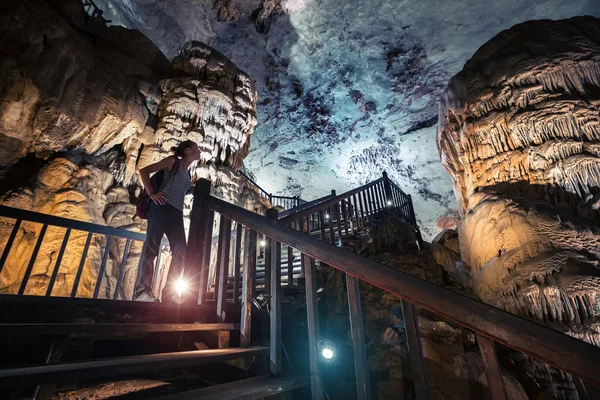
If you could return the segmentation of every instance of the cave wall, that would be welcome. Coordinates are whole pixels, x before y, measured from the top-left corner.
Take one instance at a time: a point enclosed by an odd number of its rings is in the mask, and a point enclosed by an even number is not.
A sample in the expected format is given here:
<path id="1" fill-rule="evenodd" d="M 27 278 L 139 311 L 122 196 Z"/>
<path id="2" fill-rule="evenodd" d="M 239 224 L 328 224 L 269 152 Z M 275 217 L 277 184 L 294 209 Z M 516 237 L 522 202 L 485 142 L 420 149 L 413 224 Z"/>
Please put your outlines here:
<path id="1" fill-rule="evenodd" d="M 596 345 L 600 345 L 600 225 L 599 201 L 600 197 L 600 115 L 598 111 L 600 96 L 600 20 L 592 17 L 578 17 L 559 21 L 541 20 L 522 23 L 502 32 L 481 47 L 465 65 L 462 71 L 451 79 L 441 100 L 437 142 L 443 165 L 452 178 L 462 220 L 458 227 L 461 261 L 469 265 L 473 291 L 485 302 L 538 322 Z M 556 398 L 579 398 L 571 378 L 565 375 L 537 371 L 536 376 L 550 375 L 551 394 Z"/>
<path id="2" fill-rule="evenodd" d="M 214 195 L 262 213 L 269 206 L 237 171 L 248 152 L 251 134 L 256 123 L 255 110 L 257 95 L 250 78 L 219 53 L 199 42 L 187 43 L 171 63 L 150 40 L 139 32 L 115 26 L 107 27 L 101 21 L 87 16 L 80 1 L 13 0 L 0 3 L 0 63 L 5 71 L 0 80 L 0 204 L 97 224 L 144 232 L 147 222 L 136 217 L 133 200 L 141 191 L 137 170 L 168 155 L 170 148 L 187 139 L 196 140 L 203 151 L 203 159 L 192 169 L 193 177 L 212 179 Z M 17 293 L 42 227 L 38 224 L 22 223 L 0 278 L 0 293 Z M 32 271 L 25 294 L 45 295 L 66 230 L 49 226 Z M 73 230 L 51 295 L 70 296 L 87 237 L 86 233 Z M 93 234 L 79 285 L 77 296 L 89 297 L 94 290 L 107 238 Z M 113 240 L 99 297 L 113 297 L 125 246 L 125 240 Z M 127 257 L 119 298 L 131 298 L 142 243 L 133 242 Z M 14 225 L 14 220 L 0 219 L 0 248 L 4 247 Z M 187 227 L 192 198 L 187 196 L 185 214 Z M 167 270 L 168 263 L 163 261 L 159 283 Z"/>

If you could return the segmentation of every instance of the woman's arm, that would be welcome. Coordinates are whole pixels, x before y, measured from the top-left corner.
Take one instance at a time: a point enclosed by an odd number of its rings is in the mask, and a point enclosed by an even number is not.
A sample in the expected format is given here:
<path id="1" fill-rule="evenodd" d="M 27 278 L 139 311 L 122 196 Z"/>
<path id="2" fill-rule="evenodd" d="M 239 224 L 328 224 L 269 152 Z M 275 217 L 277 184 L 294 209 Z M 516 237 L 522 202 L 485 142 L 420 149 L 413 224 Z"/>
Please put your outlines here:
<path id="1" fill-rule="evenodd" d="M 162 192 L 156 193 L 153 192 L 152 184 L 150 178 L 151 173 L 159 171 L 163 169 L 171 169 L 175 161 L 175 156 L 170 156 L 160 161 L 142 168 L 139 172 L 143 185 L 149 196 L 152 201 L 157 204 L 164 205 L 166 202 L 166 197 Z"/>

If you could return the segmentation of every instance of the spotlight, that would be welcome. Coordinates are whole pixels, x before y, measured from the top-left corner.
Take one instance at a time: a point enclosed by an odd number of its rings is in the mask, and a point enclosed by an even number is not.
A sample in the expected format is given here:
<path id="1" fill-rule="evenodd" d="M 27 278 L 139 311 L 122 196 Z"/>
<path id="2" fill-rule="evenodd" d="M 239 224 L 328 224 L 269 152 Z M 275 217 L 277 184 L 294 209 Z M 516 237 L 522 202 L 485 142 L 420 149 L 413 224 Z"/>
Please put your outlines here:
<path id="1" fill-rule="evenodd" d="M 335 348 L 334 343 L 328 340 L 320 340 L 318 343 L 318 347 L 322 357 L 327 361 L 332 360 L 335 356 Z"/>
<path id="2" fill-rule="evenodd" d="M 392 203 L 389 199 L 387 202 L 388 207 L 390 205 L 392 205 Z"/>
<path id="3" fill-rule="evenodd" d="M 183 293 L 187 291 L 188 287 L 188 282 L 183 279 L 181 277 L 176 281 L 175 286 L 177 293 L 178 297 L 182 298 Z"/>
<path id="4" fill-rule="evenodd" d="M 329 214 L 326 213 L 325 215 L 325 219 L 329 219 Z"/>
<path id="5" fill-rule="evenodd" d="M 266 242 L 264 239 L 260 241 L 260 245 L 261 247 L 265 247 L 266 246 Z"/>
<path id="6" fill-rule="evenodd" d="M 334 357 L 334 353 L 333 349 L 329 348 L 330 347 L 326 347 L 321 350 L 321 352 L 323 357 L 328 360 L 333 358 Z"/>

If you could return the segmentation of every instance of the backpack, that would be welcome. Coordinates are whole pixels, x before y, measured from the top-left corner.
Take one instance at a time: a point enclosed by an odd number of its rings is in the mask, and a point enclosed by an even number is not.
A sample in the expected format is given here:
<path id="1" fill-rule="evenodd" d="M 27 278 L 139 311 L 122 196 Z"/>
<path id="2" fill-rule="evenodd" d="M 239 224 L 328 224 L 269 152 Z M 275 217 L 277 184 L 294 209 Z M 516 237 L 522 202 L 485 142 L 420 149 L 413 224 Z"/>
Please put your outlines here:
<path id="1" fill-rule="evenodd" d="M 151 200 L 145 188 L 140 195 L 136 203 L 136 215 L 142 219 L 147 219 L 151 204 Z M 154 192 L 158 192 L 164 188 L 165 178 L 165 169 L 156 172 L 150 179 L 152 186 Z M 180 159 L 176 157 L 173 165 L 169 173 L 169 179 L 176 174 L 179 168 L 181 163 Z"/>

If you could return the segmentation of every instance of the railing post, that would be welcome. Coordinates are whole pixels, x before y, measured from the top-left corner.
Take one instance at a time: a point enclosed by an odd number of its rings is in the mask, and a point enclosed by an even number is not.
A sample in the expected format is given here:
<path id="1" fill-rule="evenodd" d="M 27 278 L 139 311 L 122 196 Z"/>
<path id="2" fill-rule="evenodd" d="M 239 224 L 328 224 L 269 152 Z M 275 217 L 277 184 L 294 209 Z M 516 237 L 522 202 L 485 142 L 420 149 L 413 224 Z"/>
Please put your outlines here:
<path id="1" fill-rule="evenodd" d="M 306 283 L 306 295 L 307 323 L 309 347 L 310 377 L 311 375 L 311 400 L 323 400 L 324 396 L 323 386 L 323 382 L 320 369 L 318 345 L 319 337 L 319 317 L 317 297 L 317 278 L 316 273 L 315 260 L 307 255 L 301 253 L 301 261 L 305 271 Z"/>
<path id="2" fill-rule="evenodd" d="M 416 395 L 416 400 L 426 400 L 430 399 L 430 395 L 426 368 L 423 355 L 422 345 L 416 312 L 414 304 L 402 299 L 401 302 L 406 331 L 408 349 Z"/>
<path id="3" fill-rule="evenodd" d="M 219 234 L 217 260 L 217 267 L 215 277 L 215 298 L 217 302 L 217 307 L 216 311 L 217 317 L 220 322 L 225 322 L 227 307 L 227 298 L 228 274 L 230 259 L 231 230 L 232 226 L 232 220 L 221 214 L 219 229 Z"/>
<path id="4" fill-rule="evenodd" d="M 194 198 L 190 218 L 190 225 L 188 241 L 185 257 L 185 274 L 189 282 L 191 304 L 199 304 L 199 300 L 203 302 L 205 290 L 206 291 L 209 263 L 205 265 L 202 261 L 206 260 L 205 253 L 210 251 L 212 243 L 212 218 L 209 218 L 209 199 L 210 195 L 211 181 L 204 179 L 200 179 L 195 183 L 194 192 Z"/>
<path id="5" fill-rule="evenodd" d="M 360 297 L 359 283 L 356 277 L 346 274 L 346 280 L 349 310 L 350 324 L 353 348 L 357 390 L 358 400 L 371 400 L 371 393 L 368 362 L 365 340 L 365 331 L 363 321 Z"/>
<path id="6" fill-rule="evenodd" d="M 251 343 L 251 324 L 252 304 L 254 287 L 254 283 L 256 272 L 257 232 L 246 227 L 245 233 L 244 248 L 244 260 L 243 264 L 244 270 L 243 276 L 242 291 L 241 323 L 240 328 L 240 347 L 249 347 Z"/>
<path id="7" fill-rule="evenodd" d="M 281 374 L 282 367 L 281 332 L 281 305 L 280 301 L 281 291 L 281 243 L 274 239 L 270 239 L 271 272 L 270 277 L 270 370 L 272 375 L 277 376 Z M 278 221 L 278 210 L 274 208 L 267 210 L 266 216 L 275 223 Z M 269 284 L 265 279 L 265 286 Z"/>
<path id="8" fill-rule="evenodd" d="M 410 218 L 412 222 L 416 224 L 416 219 L 413 205 L 412 198 L 410 194 L 407 195 L 408 199 L 409 213 L 410 214 L 409 217 Z"/>
<path id="9" fill-rule="evenodd" d="M 491 395 L 492 400 L 506 400 L 507 398 L 502 375 L 501 373 L 500 366 L 497 359 L 493 340 L 484 335 L 477 333 L 476 336 L 479 347 L 485 368 L 488 385 Z"/>
<path id="10" fill-rule="evenodd" d="M 386 205 L 391 206 L 391 205 L 395 206 L 394 202 L 393 201 L 393 197 L 389 178 L 386 171 L 383 171 L 385 197 Z"/>

